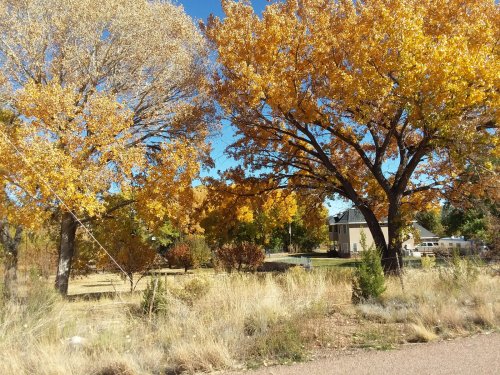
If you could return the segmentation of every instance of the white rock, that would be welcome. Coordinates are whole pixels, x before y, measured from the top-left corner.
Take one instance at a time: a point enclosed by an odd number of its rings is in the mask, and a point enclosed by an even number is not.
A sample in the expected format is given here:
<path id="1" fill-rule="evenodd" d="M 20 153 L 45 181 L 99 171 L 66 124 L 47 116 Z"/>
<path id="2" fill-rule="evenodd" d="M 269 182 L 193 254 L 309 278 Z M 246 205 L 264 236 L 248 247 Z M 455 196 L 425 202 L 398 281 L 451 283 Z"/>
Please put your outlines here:
<path id="1" fill-rule="evenodd" d="M 74 336 L 68 339 L 67 338 L 68 343 L 71 347 L 76 348 L 83 347 L 86 343 L 87 340 L 84 338 L 80 336 Z"/>

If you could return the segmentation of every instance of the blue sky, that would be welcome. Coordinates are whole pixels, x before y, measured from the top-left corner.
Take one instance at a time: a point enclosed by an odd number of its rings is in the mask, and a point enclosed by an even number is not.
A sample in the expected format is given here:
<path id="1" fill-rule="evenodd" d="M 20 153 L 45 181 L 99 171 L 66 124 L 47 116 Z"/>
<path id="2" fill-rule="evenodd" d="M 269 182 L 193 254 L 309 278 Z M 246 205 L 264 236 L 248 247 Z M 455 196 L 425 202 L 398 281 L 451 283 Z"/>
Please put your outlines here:
<path id="1" fill-rule="evenodd" d="M 231 166 L 233 166 L 237 163 L 232 159 L 227 157 L 224 153 L 225 148 L 233 142 L 233 132 L 229 123 L 224 123 L 223 126 L 222 133 L 215 136 L 211 139 L 212 147 L 213 147 L 212 156 L 216 165 L 214 169 L 209 171 L 205 171 L 202 175 L 216 176 L 218 170 L 224 170 Z M 183 6 L 186 13 L 196 20 L 200 20 L 205 21 L 212 14 L 222 18 L 224 15 L 222 11 L 221 2 L 220 0 L 177 0 L 175 2 Z M 253 0 L 252 4 L 256 12 L 260 13 L 270 1 L 264 0 Z"/>
<path id="2" fill-rule="evenodd" d="M 225 123 L 222 130 L 222 134 L 218 134 L 211 140 L 213 149 L 212 156 L 216 164 L 214 169 L 204 173 L 204 175 L 215 176 L 218 170 L 224 170 L 233 165 L 235 165 L 235 161 L 227 157 L 224 153 L 225 148 L 232 142 L 234 134 L 229 124 Z M 193 19 L 205 21 L 212 14 L 222 18 L 224 15 L 222 11 L 221 2 L 220 0 L 176 0 L 175 2 L 183 6 L 187 14 L 191 16 Z M 266 0 L 253 0 L 252 4 L 256 12 L 261 12 L 269 2 Z"/>
<path id="3" fill-rule="evenodd" d="M 218 16 L 223 16 L 220 0 L 177 0 L 176 2 L 182 5 L 187 13 L 192 17 L 196 19 L 201 19 L 205 20 L 211 14 Z M 260 12 L 264 9 L 265 5 L 269 3 L 267 0 L 252 0 L 252 4 L 256 12 Z"/>
<path id="4" fill-rule="evenodd" d="M 226 123 L 223 127 L 222 133 L 212 139 L 212 148 L 213 146 L 212 156 L 215 162 L 215 168 L 204 173 L 204 175 L 215 176 L 218 170 L 224 170 L 233 165 L 235 165 L 235 161 L 227 157 L 224 153 L 224 149 L 232 142 L 233 134 L 230 125 Z M 220 0 L 177 0 L 175 2 L 183 6 L 187 14 L 196 20 L 201 20 L 205 21 L 211 14 L 222 18 L 224 15 L 222 11 Z M 327 204 L 330 214 L 335 214 L 352 206 L 349 202 L 340 201 L 329 201 Z M 261 13 L 265 6 L 270 3 L 268 0 L 252 0 L 251 3 L 256 13 Z"/>

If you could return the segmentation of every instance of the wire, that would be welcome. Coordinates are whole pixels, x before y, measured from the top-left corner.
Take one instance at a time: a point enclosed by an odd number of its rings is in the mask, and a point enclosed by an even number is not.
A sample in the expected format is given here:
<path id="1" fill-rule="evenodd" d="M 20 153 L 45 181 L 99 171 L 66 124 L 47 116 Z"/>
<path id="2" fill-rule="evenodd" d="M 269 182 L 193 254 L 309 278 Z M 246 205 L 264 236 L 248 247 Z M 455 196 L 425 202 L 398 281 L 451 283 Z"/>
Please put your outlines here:
<path id="1" fill-rule="evenodd" d="M 36 169 L 32 164 L 24 155 L 19 149 L 7 136 L 1 128 L 0 133 L 7 142 L 15 151 L 21 158 L 28 167 L 33 171 L 35 175 L 50 191 L 60 202 L 64 208 L 68 211 L 87 233 L 91 238 L 105 253 L 110 259 L 127 278 L 132 281 L 131 277 L 128 274 L 119 264 L 115 259 L 94 236 L 91 231 L 79 218 L 69 207 L 64 201 L 51 186 L 42 176 Z"/>

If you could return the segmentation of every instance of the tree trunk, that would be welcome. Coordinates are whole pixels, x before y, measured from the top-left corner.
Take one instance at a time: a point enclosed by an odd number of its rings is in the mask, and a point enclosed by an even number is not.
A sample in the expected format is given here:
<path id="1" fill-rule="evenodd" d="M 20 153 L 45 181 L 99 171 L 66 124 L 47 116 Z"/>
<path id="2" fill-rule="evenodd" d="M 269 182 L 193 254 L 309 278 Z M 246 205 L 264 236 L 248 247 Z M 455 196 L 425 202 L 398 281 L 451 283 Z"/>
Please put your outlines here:
<path id="1" fill-rule="evenodd" d="M 17 295 L 17 271 L 19 248 L 21 242 L 23 229 L 21 226 L 17 226 L 15 230 L 14 236 L 11 236 L 8 223 L 4 221 L 0 223 L 0 240 L 4 248 L 5 253 L 4 264 L 4 288 L 3 293 L 5 298 L 9 299 Z"/>
<path id="2" fill-rule="evenodd" d="M 130 292 L 133 292 L 134 290 L 134 286 L 133 273 L 131 272 L 130 271 L 127 275 L 129 280 L 130 288 Z"/>
<path id="3" fill-rule="evenodd" d="M 398 275 L 402 269 L 401 246 L 402 243 L 400 234 L 402 228 L 398 205 L 390 204 L 388 221 L 389 243 L 387 243 L 383 233 L 382 228 L 378 220 L 372 211 L 363 205 L 358 207 L 362 213 L 367 223 L 367 225 L 371 233 L 376 247 L 380 252 L 382 257 L 381 261 L 385 276 L 386 275 Z"/>
<path id="4" fill-rule="evenodd" d="M 382 256 L 382 263 L 385 275 L 399 275 L 403 267 L 402 251 L 402 236 L 403 222 L 401 216 L 399 199 L 395 199 L 389 203 L 388 224 L 388 244 L 386 253 Z"/>
<path id="5" fill-rule="evenodd" d="M 64 212 L 62 216 L 60 236 L 59 256 L 58 261 L 58 266 L 55 284 L 56 289 L 64 296 L 67 296 L 68 290 L 68 286 L 71 268 L 75 247 L 75 237 L 78 224 L 70 212 Z"/>

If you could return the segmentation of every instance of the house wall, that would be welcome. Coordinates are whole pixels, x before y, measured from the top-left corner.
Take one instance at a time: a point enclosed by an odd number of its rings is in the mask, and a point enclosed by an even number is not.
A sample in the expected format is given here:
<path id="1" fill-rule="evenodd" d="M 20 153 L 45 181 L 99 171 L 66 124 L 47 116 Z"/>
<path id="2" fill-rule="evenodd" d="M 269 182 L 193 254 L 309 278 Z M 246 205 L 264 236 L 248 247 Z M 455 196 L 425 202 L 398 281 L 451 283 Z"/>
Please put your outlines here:
<path id="1" fill-rule="evenodd" d="M 339 238 L 338 233 L 339 232 L 335 232 L 336 227 L 338 229 L 336 225 L 329 224 L 329 237 L 330 241 L 338 241 Z"/>
<path id="2" fill-rule="evenodd" d="M 343 223 L 331 223 L 329 229 L 329 237 L 331 241 L 335 243 L 336 248 L 342 256 L 348 256 L 353 253 L 361 251 L 361 233 L 363 230 L 366 236 L 368 248 L 374 243 L 373 238 L 370 231 L 365 223 L 351 223 L 347 224 Z M 402 249 L 406 249 L 411 250 L 415 248 L 417 244 L 411 234 L 408 239 L 402 243 Z M 388 240 L 388 229 L 387 224 L 382 224 L 382 230 L 386 243 Z M 437 242 L 437 238 L 421 238 L 421 242 L 429 241 L 433 242 Z M 338 232 L 335 232 L 335 228 L 337 228 Z"/>
<path id="3" fill-rule="evenodd" d="M 360 224 L 350 224 L 349 233 L 350 245 L 350 249 L 351 253 L 356 252 L 362 251 L 361 246 L 361 233 L 363 232 L 366 236 L 366 242 L 368 247 L 374 245 L 373 237 L 369 229 L 366 225 Z M 386 242 L 388 241 L 388 230 L 387 226 L 382 226 L 382 231 L 384 235 Z"/>
<path id="4" fill-rule="evenodd" d="M 348 224 L 337 224 L 338 230 L 338 242 L 339 252 L 342 254 L 349 254 L 349 229 L 347 225 Z"/>

